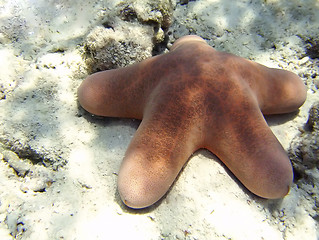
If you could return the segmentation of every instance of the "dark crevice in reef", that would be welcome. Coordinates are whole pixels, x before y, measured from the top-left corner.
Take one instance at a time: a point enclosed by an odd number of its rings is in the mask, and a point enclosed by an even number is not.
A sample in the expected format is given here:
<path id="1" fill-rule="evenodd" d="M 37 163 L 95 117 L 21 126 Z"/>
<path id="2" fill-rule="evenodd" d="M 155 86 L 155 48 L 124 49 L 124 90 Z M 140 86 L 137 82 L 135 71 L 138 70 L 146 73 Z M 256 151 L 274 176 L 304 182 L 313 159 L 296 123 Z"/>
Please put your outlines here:
<path id="1" fill-rule="evenodd" d="M 6 94 L 7 92 L 5 88 L 1 83 L 0 85 L 0 100 L 2 100 L 6 99 Z"/>
<path id="2" fill-rule="evenodd" d="M 158 43 L 154 43 L 154 46 L 152 52 L 152 56 L 160 55 L 160 54 L 164 53 L 164 52 L 167 48 L 167 43 L 168 45 L 169 38 L 167 34 L 166 33 L 163 41 Z"/>
<path id="3" fill-rule="evenodd" d="M 107 22 L 103 22 L 102 25 L 104 28 L 110 29 L 114 30 L 114 28 L 110 22 L 106 21 Z"/>
<path id="4" fill-rule="evenodd" d="M 119 5 L 123 5 L 123 7 L 120 11 L 120 15 L 122 20 L 130 22 L 137 20 L 138 17 L 137 14 L 132 6 L 129 4 L 128 4 L 123 3 Z"/>
<path id="5" fill-rule="evenodd" d="M 311 39 L 307 39 L 306 42 L 307 46 L 306 47 L 306 53 L 309 57 L 313 59 L 318 58 L 319 58 L 319 39 L 309 38 Z"/>
<path id="6" fill-rule="evenodd" d="M 197 1 L 195 0 L 181 0 L 178 2 L 182 5 L 185 5 L 189 3 L 191 1 Z"/>

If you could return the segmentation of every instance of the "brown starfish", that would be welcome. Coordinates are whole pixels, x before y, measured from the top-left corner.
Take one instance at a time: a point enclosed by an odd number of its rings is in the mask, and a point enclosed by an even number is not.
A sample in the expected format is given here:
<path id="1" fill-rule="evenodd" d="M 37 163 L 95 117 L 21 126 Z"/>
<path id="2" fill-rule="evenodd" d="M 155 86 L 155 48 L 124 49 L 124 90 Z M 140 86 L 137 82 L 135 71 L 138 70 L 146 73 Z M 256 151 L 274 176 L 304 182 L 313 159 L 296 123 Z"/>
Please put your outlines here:
<path id="1" fill-rule="evenodd" d="M 250 191 L 259 196 L 272 199 L 284 197 L 288 192 L 293 178 L 292 166 L 283 148 L 267 125 L 262 114 L 276 114 L 296 111 L 306 100 L 306 89 L 299 76 L 287 71 L 269 68 L 237 56 L 214 50 L 199 36 L 185 36 L 175 42 L 169 53 L 153 57 L 136 64 L 124 68 L 99 72 L 88 77 L 80 86 L 78 92 L 79 101 L 83 108 L 95 115 L 143 119 L 127 150 L 119 172 L 118 181 L 118 189 L 123 202 L 128 206 L 134 208 L 143 208 L 155 203 L 166 193 L 187 160 L 197 149 L 206 148 L 215 154 Z"/>

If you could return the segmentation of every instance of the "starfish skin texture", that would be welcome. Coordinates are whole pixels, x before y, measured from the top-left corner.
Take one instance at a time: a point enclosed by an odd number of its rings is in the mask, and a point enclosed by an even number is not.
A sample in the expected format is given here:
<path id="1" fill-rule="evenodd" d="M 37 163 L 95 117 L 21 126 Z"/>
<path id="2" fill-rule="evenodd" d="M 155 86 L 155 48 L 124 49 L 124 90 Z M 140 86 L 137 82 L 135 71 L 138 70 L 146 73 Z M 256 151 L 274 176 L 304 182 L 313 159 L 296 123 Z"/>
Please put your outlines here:
<path id="1" fill-rule="evenodd" d="M 82 107 L 92 114 L 103 116 L 142 119 L 140 124 L 127 150 L 119 171 L 118 180 L 118 190 L 123 202 L 131 208 L 142 208 L 147 207 L 158 201 L 166 193 L 189 158 L 198 149 L 205 148 L 212 152 L 224 163 L 246 188 L 260 197 L 272 199 L 282 198 L 288 193 L 293 179 L 292 167 L 287 154 L 266 123 L 263 114 L 278 114 L 296 111 L 306 100 L 306 88 L 301 79 L 293 73 L 284 70 L 269 68 L 246 59 L 228 53 L 216 51 L 201 38 L 193 35 L 183 37 L 175 42 L 168 53 L 153 57 L 128 67 L 100 72 L 90 75 L 83 81 L 78 90 L 78 99 Z"/>

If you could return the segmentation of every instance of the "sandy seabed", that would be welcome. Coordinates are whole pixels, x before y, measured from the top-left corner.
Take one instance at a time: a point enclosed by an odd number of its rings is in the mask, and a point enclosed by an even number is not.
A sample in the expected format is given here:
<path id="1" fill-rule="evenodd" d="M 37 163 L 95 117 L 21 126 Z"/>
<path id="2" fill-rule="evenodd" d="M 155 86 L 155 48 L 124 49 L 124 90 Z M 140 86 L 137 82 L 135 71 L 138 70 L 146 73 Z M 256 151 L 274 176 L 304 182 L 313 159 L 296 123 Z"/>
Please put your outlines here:
<path id="1" fill-rule="evenodd" d="M 0 239 L 164 239 L 210 239 L 259 240 L 296 239 L 319 240 L 319 181 L 318 158 L 319 122 L 318 118 L 319 56 L 319 1 L 315 0 L 253 0 L 231 1 L 209 0 L 186 1 L 162 0 L 125 1 L 111 0 L 97 1 L 83 0 L 0 0 L 0 227 Z M 101 70 L 126 66 L 154 55 L 166 52 L 176 39 L 187 34 L 196 34 L 204 38 L 211 46 L 255 61 L 271 67 L 282 68 L 297 73 L 308 87 L 308 98 L 298 113 L 266 117 L 267 122 L 291 158 L 295 172 L 295 179 L 289 195 L 280 200 L 266 200 L 255 196 L 246 190 L 212 153 L 204 150 L 199 151 L 194 154 L 167 195 L 159 202 L 150 208 L 142 210 L 132 210 L 125 207 L 118 196 L 116 183 L 118 170 L 126 149 L 139 124 L 138 120 L 101 118 L 93 117 L 78 106 L 76 91 L 82 80 L 90 73 Z"/>

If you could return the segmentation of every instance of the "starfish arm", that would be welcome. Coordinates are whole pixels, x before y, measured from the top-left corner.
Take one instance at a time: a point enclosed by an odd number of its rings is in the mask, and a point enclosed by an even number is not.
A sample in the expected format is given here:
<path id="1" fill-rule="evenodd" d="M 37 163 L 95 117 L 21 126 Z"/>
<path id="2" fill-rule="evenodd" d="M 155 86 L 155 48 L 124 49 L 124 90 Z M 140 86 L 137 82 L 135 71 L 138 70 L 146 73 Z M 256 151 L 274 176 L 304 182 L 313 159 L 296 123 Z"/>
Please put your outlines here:
<path id="1" fill-rule="evenodd" d="M 173 183 L 182 168 L 195 149 L 190 140 L 187 140 L 187 136 L 193 138 L 190 134 L 184 135 L 181 129 L 176 131 L 179 133 L 173 135 L 168 129 L 176 126 L 170 126 L 169 122 L 165 123 L 151 120 L 143 120 L 128 148 L 120 169 L 118 179 L 118 189 L 123 202 L 128 206 L 134 208 L 144 208 L 158 201 L 168 190 Z"/>
<path id="2" fill-rule="evenodd" d="M 143 120 L 129 146 L 119 172 L 118 183 L 118 187 L 120 195 L 124 203 L 133 208 L 141 208 L 149 206 L 159 200 L 168 190 L 173 183 L 182 168 L 188 159 L 198 148 L 199 143 L 202 138 L 201 128 L 199 124 L 201 120 L 197 114 L 198 109 L 193 101 L 185 101 L 177 95 L 171 94 L 169 92 L 176 92 L 176 89 L 171 88 L 156 94 L 149 99 L 149 103 L 146 107 Z"/>
<path id="3" fill-rule="evenodd" d="M 240 108 L 231 108 L 234 110 L 224 115 L 225 119 L 222 123 L 217 124 L 219 130 L 217 131 L 215 126 L 210 126 L 208 133 L 207 144 L 206 148 L 216 154 L 220 159 L 233 173 L 241 182 L 242 184 L 255 194 L 264 198 L 275 199 L 283 197 L 287 194 L 292 183 L 293 175 L 292 167 L 289 159 L 285 151 L 265 122 L 263 116 L 258 110 L 244 111 L 238 111 Z"/>
<path id="4" fill-rule="evenodd" d="M 203 39 L 196 36 L 187 36 L 181 38 L 176 41 L 171 49 L 173 51 L 178 51 L 182 52 L 181 55 L 192 51 L 195 49 L 205 49 L 205 54 L 214 56 L 214 60 L 210 59 L 209 65 L 222 69 L 220 62 L 237 78 L 241 77 L 242 80 L 246 81 L 249 86 L 254 92 L 259 103 L 259 106 L 263 114 L 279 114 L 292 112 L 297 110 L 306 101 L 307 90 L 302 80 L 295 73 L 280 69 L 270 68 L 235 55 L 224 52 L 218 52 L 208 45 Z M 204 65 L 202 60 L 201 65 Z"/>
<path id="5" fill-rule="evenodd" d="M 260 109 L 263 114 L 281 114 L 295 111 L 306 101 L 307 90 L 302 80 L 295 74 L 286 70 L 271 68 L 262 65 L 243 58 L 232 55 L 232 59 L 237 67 L 232 68 L 237 72 L 237 74 L 245 80 L 256 94 L 259 104 Z"/>
<path id="6" fill-rule="evenodd" d="M 265 76 L 268 77 L 268 81 L 263 83 L 265 97 L 263 101 L 264 105 L 260 108 L 263 114 L 280 114 L 292 112 L 298 110 L 299 107 L 302 106 L 306 99 L 307 93 L 307 89 L 302 80 L 295 74 L 291 72 L 285 70 L 279 69 L 269 68 L 262 66 L 268 73 L 267 75 L 265 72 Z"/>
<path id="7" fill-rule="evenodd" d="M 144 106 L 143 83 L 140 79 L 140 73 L 141 63 L 124 68 L 104 71 L 93 74 L 89 76 L 83 81 L 78 89 L 78 100 L 81 106 L 89 112 L 96 115 L 102 116 L 131 118 L 142 119 L 143 108 Z"/>

